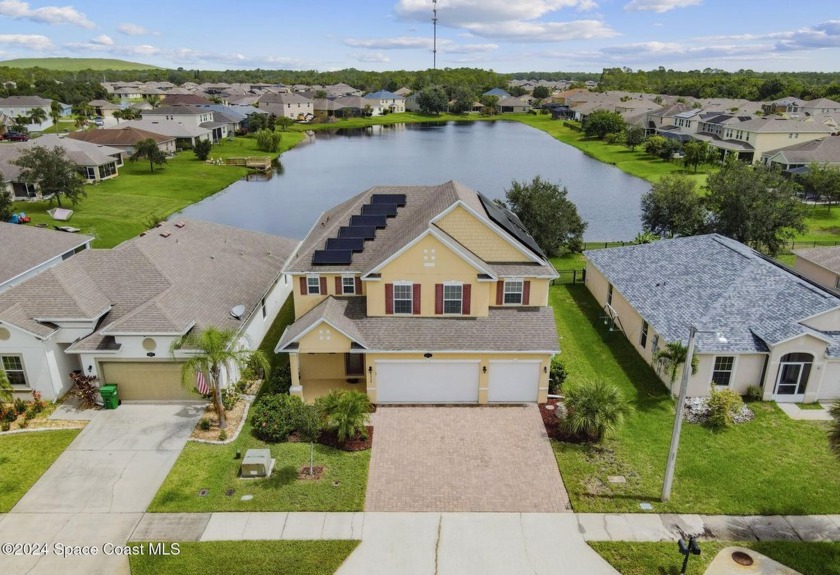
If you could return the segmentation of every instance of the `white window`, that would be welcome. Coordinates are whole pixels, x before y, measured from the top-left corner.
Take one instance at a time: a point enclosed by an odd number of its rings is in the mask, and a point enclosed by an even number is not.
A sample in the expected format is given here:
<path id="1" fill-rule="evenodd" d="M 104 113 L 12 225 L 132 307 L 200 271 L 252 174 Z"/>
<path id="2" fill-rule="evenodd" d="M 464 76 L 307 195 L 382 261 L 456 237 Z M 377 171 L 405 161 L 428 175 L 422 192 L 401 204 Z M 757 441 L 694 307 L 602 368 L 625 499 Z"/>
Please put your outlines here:
<path id="1" fill-rule="evenodd" d="M 342 279 L 342 295 L 355 295 L 355 277 L 351 276 L 343 276 Z"/>
<path id="2" fill-rule="evenodd" d="M 412 284 L 394 284 L 394 304 L 393 308 L 395 314 L 412 314 L 413 310 L 413 288 Z"/>
<path id="3" fill-rule="evenodd" d="M 507 305 L 521 305 L 523 302 L 523 290 L 524 282 L 521 280 L 515 279 L 517 280 L 506 280 L 504 284 L 504 298 L 503 303 Z"/>
<path id="4" fill-rule="evenodd" d="M 2 356 L 2 367 L 10 384 L 16 387 L 26 387 L 28 386 L 25 373 L 22 362 L 22 358 L 18 356 L 9 355 L 11 356 Z"/>
<path id="5" fill-rule="evenodd" d="M 462 314 L 463 289 L 461 284 L 445 284 L 443 287 L 443 310 L 444 314 Z"/>
<path id="6" fill-rule="evenodd" d="M 729 386 L 734 367 L 734 356 L 721 356 L 715 358 L 714 368 L 712 375 L 712 383 L 717 386 Z"/>
<path id="7" fill-rule="evenodd" d="M 307 276 L 307 293 L 310 295 L 320 295 L 320 280 L 319 276 Z"/>

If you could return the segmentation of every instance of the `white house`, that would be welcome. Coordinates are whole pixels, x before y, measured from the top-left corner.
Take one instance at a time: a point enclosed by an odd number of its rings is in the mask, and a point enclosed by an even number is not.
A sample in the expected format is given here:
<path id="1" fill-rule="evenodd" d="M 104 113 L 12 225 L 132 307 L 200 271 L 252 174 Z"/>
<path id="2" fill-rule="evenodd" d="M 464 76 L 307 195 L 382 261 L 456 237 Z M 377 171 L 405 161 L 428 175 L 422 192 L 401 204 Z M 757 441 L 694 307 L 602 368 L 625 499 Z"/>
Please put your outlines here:
<path id="1" fill-rule="evenodd" d="M 195 220 L 182 219 L 164 224 L 111 250 L 86 250 L 0 294 L 0 354 L 2 366 L 17 392 L 28 394 L 37 389 L 48 400 L 61 396 L 70 386 L 69 373 L 75 370 L 98 376 L 102 383 L 117 383 L 122 400 L 173 400 L 197 397 L 181 385 L 181 360 L 191 352 L 184 350 L 171 357 L 170 344 L 190 331 L 213 327 L 237 330 L 241 346 L 257 347 L 292 289 L 281 270 L 298 241 Z"/>
<path id="2" fill-rule="evenodd" d="M 364 96 L 367 99 L 375 100 L 379 101 L 380 106 L 383 110 L 387 110 L 392 113 L 401 113 L 406 111 L 406 107 L 405 98 L 401 96 L 385 90 L 381 90 L 376 92 L 370 93 Z"/>
<path id="3" fill-rule="evenodd" d="M 34 108 L 39 108 L 43 110 L 46 116 L 43 122 L 37 123 L 30 123 L 25 126 L 30 132 L 40 132 L 52 126 L 53 122 L 50 115 L 52 100 L 46 99 L 39 96 L 10 96 L 6 98 L 0 98 L 0 112 L 13 119 L 19 116 L 29 116 Z"/>

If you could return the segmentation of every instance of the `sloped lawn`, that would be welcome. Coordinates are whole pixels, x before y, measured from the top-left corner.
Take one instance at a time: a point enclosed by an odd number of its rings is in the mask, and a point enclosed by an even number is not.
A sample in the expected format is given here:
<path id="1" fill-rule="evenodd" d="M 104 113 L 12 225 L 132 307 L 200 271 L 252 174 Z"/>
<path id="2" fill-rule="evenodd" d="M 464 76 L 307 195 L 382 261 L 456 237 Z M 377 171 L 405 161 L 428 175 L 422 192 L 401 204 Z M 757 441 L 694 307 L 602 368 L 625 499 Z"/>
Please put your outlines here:
<path id="1" fill-rule="evenodd" d="M 600 309 L 584 285 L 552 287 L 550 296 L 561 341 L 562 357 L 570 379 L 603 377 L 619 386 L 636 410 L 617 434 L 598 446 L 552 443 L 575 512 L 640 512 L 640 502 L 651 502 L 655 512 L 722 514 L 840 514 L 840 462 L 828 452 L 825 422 L 792 421 L 772 403 L 752 403 L 757 419 L 720 433 L 689 423 L 683 426 L 672 499 L 667 505 L 659 502 L 673 421 L 675 404 L 665 387 L 620 332 L 609 332 L 599 319 Z M 627 483 L 609 483 L 608 476 L 625 475 Z"/>
<path id="2" fill-rule="evenodd" d="M 0 432 L 0 513 L 9 511 L 62 453 L 78 434 L 80 430 L 45 431 L 4 435 Z"/>

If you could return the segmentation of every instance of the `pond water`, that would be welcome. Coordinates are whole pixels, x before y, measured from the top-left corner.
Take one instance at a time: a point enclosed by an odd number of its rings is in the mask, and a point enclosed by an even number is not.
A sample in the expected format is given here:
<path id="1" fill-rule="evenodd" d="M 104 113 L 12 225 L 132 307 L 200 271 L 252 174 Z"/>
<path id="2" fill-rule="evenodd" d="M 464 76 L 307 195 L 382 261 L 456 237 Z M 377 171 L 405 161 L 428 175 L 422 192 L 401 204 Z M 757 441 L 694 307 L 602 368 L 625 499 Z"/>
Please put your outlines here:
<path id="1" fill-rule="evenodd" d="M 640 196 L 651 188 L 649 183 L 596 160 L 538 130 L 516 122 L 449 122 L 433 124 L 404 124 L 314 133 L 295 148 L 283 154 L 272 175 L 240 180 L 217 194 L 185 209 L 182 213 L 190 217 L 302 239 L 322 212 L 375 185 L 421 185 L 438 184 L 453 179 L 492 198 L 502 198 L 512 180 L 529 181 L 537 175 L 566 187 L 582 218 L 589 223 L 585 236 L 588 241 L 630 240 L 641 230 Z"/>

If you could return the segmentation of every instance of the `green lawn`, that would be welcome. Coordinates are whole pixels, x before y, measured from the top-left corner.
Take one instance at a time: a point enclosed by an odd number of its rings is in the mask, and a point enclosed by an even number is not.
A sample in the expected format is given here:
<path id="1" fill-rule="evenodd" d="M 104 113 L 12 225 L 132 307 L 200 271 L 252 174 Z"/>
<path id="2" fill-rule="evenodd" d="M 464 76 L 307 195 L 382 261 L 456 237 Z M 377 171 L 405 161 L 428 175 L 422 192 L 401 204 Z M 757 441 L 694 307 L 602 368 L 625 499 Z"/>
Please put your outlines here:
<path id="1" fill-rule="evenodd" d="M 80 430 L 60 430 L 4 435 L 0 432 L 0 513 L 9 511 L 52 464 L 78 434 Z"/>
<path id="2" fill-rule="evenodd" d="M 773 559 L 805 575 L 840 575 L 840 542 L 743 542 L 721 541 L 700 541 L 701 555 L 690 557 L 687 575 L 701 575 L 721 549 L 732 546 L 746 547 Z M 676 542 L 643 543 L 623 542 L 592 542 L 591 546 L 623 575 L 678 575 L 684 558 L 678 553 Z"/>
<path id="3" fill-rule="evenodd" d="M 227 445 L 188 443 L 148 509 L 153 512 L 285 511 L 359 511 L 363 509 L 370 456 L 370 451 L 346 452 L 315 444 L 315 464 L 326 467 L 323 477 L 318 481 L 296 480 L 297 470 L 309 462 L 309 444 L 297 443 L 266 444 L 252 436 L 250 423 L 246 423 L 238 439 Z M 233 458 L 238 450 L 244 455 L 248 448 L 270 448 L 276 464 L 270 479 L 241 479 L 237 477 L 240 461 Z M 246 494 L 254 495 L 251 501 L 241 501 L 240 497 Z M 203 488 L 210 489 L 207 496 L 199 497 L 198 493 Z M 231 496 L 226 496 L 225 491 L 232 488 L 236 492 Z"/>
<path id="4" fill-rule="evenodd" d="M 75 212 L 69 224 L 97 237 L 93 247 L 110 248 L 136 236 L 146 228 L 144 220 L 153 214 L 166 217 L 225 188 L 245 175 L 248 171 L 243 167 L 209 165 L 196 159 L 191 150 L 179 154 L 151 173 L 147 161 L 126 162 L 117 178 L 86 187 L 88 196 L 73 208 Z M 211 157 L 270 155 L 256 150 L 256 141 L 250 138 L 238 138 L 231 142 L 224 142 L 214 146 Z M 31 217 L 33 223 L 56 224 L 45 211 L 51 206 L 46 202 L 20 202 L 15 204 L 15 210 L 24 212 Z M 304 135 L 288 131 L 282 135 L 281 152 L 293 147 Z"/>
<path id="5" fill-rule="evenodd" d="M 600 308 L 584 286 L 552 286 L 550 296 L 561 341 L 561 357 L 569 374 L 568 383 L 580 379 L 602 377 L 619 386 L 636 410 L 619 432 L 599 447 L 553 442 L 553 449 L 576 512 L 638 512 L 640 502 L 651 502 L 656 512 L 724 514 L 807 514 L 840 513 L 840 462 L 828 451 L 825 422 L 792 421 L 772 403 L 752 403 L 757 419 L 718 434 L 699 425 L 684 424 L 671 502 L 664 504 L 659 501 L 674 415 L 674 402 L 661 382 L 621 332 L 609 332 L 600 320 Z M 608 475 L 625 475 L 627 484 L 609 484 Z"/>
<path id="6" fill-rule="evenodd" d="M 286 575 L 332 575 L 359 543 L 358 541 L 220 541 L 216 542 L 179 542 L 179 554 L 175 556 L 134 555 L 130 557 L 131 575 L 156 575 L 162 573 L 176 573 L 180 575 L 206 575 L 216 573 L 235 575 L 279 574 Z"/>

